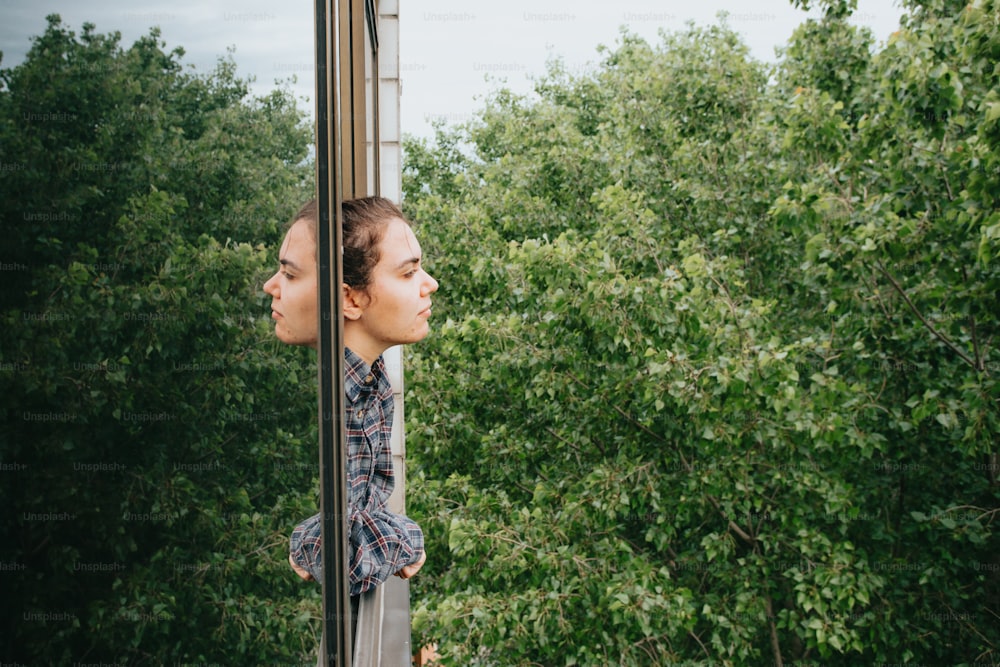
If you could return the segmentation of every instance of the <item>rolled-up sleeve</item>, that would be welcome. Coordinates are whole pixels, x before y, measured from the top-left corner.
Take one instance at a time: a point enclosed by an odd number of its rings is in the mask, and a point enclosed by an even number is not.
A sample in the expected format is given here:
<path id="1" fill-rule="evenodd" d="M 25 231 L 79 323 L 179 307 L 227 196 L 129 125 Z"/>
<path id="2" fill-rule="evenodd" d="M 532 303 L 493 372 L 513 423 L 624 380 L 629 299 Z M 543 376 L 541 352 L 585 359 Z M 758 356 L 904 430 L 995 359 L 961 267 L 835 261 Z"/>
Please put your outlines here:
<path id="1" fill-rule="evenodd" d="M 355 551 L 351 559 L 350 582 L 352 596 L 361 593 L 381 583 L 407 565 L 419 560 L 424 548 L 423 534 L 416 523 L 404 516 L 385 512 L 358 512 L 352 518 L 350 548 Z"/>
<path id="2" fill-rule="evenodd" d="M 290 539 L 290 556 L 297 565 L 311 574 L 316 581 L 321 581 L 322 570 L 321 535 L 320 514 L 316 514 L 302 522 L 294 529 Z"/>
<path id="3" fill-rule="evenodd" d="M 424 550 L 424 539 L 422 531 L 416 523 L 404 516 L 385 512 L 358 512 L 352 513 L 349 546 L 351 550 L 349 578 L 351 595 L 357 595 L 379 584 L 406 566 L 419 560 Z M 322 581 L 322 547 L 320 515 L 316 514 L 296 526 L 290 538 L 290 554 L 294 562 L 312 575 L 317 582 Z"/>

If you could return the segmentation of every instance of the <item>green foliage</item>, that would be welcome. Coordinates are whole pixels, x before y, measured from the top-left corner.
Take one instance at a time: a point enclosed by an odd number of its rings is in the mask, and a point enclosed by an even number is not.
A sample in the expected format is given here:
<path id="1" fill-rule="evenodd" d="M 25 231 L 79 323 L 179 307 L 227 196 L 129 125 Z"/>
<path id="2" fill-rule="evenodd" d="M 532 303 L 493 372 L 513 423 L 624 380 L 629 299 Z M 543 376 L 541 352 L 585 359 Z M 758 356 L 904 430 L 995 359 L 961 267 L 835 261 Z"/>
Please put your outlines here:
<path id="1" fill-rule="evenodd" d="M 165 54 L 155 30 L 124 50 L 117 34 L 99 35 L 90 24 L 77 36 L 52 15 L 21 66 L 0 71 L 0 138 L 5 166 L 0 182 L 5 267 L 0 362 L 4 515 L 1 559 L 5 564 L 4 657 L 29 664 L 116 663 L 135 665 L 193 662 L 300 660 L 315 648 L 315 606 L 287 567 L 287 536 L 293 523 L 316 506 L 310 490 L 317 472 L 309 432 L 301 432 L 314 418 L 312 361 L 303 352 L 285 349 L 274 340 L 261 284 L 271 267 L 282 224 L 308 191 L 312 173 L 306 163 L 310 132 L 287 90 L 252 99 L 229 57 L 207 76 L 182 71 L 180 50 Z"/>
<path id="2" fill-rule="evenodd" d="M 414 584 L 416 632 L 452 665 L 564 665 L 983 664 L 1000 659 L 1000 540 L 994 528 L 1000 509 L 1000 403 L 997 312 L 1000 168 L 997 3 L 912 2 L 899 31 L 877 52 L 869 35 L 848 23 L 854 2 L 823 2 L 824 18 L 801 26 L 773 71 L 749 58 L 746 48 L 726 25 L 663 35 L 657 47 L 625 33 L 593 72 L 571 77 L 557 61 L 530 98 L 495 92 L 473 124 L 438 130 L 436 142 L 408 141 L 404 206 L 420 223 L 429 269 L 440 281 L 435 334 L 408 356 L 408 450 L 419 475 L 410 476 L 409 505 L 430 537 L 428 564 Z"/>

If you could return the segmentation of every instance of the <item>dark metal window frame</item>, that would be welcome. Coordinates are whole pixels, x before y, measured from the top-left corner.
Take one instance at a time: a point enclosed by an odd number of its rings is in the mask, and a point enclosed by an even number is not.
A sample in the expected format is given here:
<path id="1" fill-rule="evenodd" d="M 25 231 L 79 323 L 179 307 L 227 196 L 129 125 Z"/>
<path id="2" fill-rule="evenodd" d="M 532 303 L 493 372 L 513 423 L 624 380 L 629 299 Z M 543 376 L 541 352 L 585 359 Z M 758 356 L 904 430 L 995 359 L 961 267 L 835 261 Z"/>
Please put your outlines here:
<path id="1" fill-rule="evenodd" d="M 378 194 L 378 41 L 376 0 L 315 0 L 316 90 L 316 140 L 318 301 L 320 317 L 318 343 L 319 431 L 323 572 L 323 664 L 351 667 L 353 646 L 348 570 L 347 450 L 345 432 L 344 353 L 341 286 L 343 282 L 341 202 L 348 198 Z M 369 183 L 368 129 L 372 131 L 371 156 L 373 177 Z M 366 97 L 366 85 L 372 85 L 370 106 Z M 371 76 L 366 78 L 366 66 L 371 67 Z"/>

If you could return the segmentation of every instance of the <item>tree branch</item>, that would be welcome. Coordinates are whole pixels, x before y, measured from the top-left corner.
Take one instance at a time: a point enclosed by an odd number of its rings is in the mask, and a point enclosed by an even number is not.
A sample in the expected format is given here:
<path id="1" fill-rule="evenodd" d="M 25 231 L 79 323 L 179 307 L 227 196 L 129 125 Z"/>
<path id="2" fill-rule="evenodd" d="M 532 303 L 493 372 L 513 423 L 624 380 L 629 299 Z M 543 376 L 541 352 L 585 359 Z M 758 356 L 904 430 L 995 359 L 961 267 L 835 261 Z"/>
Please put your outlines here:
<path id="1" fill-rule="evenodd" d="M 891 282 L 893 286 L 907 304 L 911 310 L 930 332 L 973 368 L 977 368 L 975 361 L 960 349 L 949 339 L 941 333 L 921 314 L 900 284 L 896 280 L 885 268 L 880 262 L 876 261 L 876 265 L 880 272 Z"/>
<path id="2" fill-rule="evenodd" d="M 771 644 L 775 662 L 775 667 L 783 667 L 783 659 L 781 653 L 774 617 L 773 608 L 773 603 L 770 595 L 765 595 L 766 610 L 768 621 Z"/>
<path id="3" fill-rule="evenodd" d="M 973 352 L 975 360 L 975 369 L 980 372 L 985 372 L 984 358 L 981 351 L 978 339 L 978 335 L 976 323 L 976 319 L 974 314 L 970 314 L 970 327 L 971 339 L 973 347 Z M 968 283 L 968 275 L 967 270 L 963 265 L 962 269 L 963 281 Z"/>

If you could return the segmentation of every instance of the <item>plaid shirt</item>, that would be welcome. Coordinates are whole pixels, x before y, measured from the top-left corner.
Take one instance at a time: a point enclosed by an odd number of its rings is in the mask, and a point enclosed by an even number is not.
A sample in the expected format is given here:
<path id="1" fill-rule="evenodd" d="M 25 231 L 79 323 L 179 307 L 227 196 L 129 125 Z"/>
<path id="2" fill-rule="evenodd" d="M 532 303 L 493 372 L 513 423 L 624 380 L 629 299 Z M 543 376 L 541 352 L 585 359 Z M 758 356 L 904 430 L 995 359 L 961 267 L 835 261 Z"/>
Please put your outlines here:
<path id="1" fill-rule="evenodd" d="M 348 444 L 348 518 L 350 569 L 349 576 L 351 596 L 358 595 L 378 585 L 407 565 L 418 560 L 424 549 L 423 534 L 418 525 L 407 517 L 389 512 L 387 503 L 394 486 L 394 475 L 391 456 L 390 438 L 393 416 L 393 394 L 381 355 L 370 368 L 363 360 L 349 349 L 345 349 L 346 432 Z M 292 533 L 290 544 L 292 560 L 318 580 L 322 581 L 321 525 L 318 513 L 298 525 Z"/>

